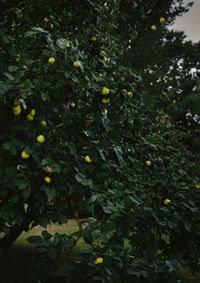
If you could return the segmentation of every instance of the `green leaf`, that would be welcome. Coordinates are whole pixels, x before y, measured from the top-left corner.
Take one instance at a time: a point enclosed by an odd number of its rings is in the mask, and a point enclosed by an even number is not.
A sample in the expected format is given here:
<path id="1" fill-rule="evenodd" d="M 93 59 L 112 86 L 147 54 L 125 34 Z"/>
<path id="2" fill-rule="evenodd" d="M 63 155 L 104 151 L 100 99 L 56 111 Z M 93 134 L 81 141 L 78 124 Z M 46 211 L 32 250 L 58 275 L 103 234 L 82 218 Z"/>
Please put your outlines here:
<path id="1" fill-rule="evenodd" d="M 46 193 L 48 198 L 50 201 L 55 198 L 56 195 L 56 191 L 52 188 L 50 188 L 46 187 L 45 190 Z"/>
<path id="2" fill-rule="evenodd" d="M 32 244 L 42 244 L 42 242 L 43 242 L 41 237 L 39 236 L 31 236 L 25 239 L 27 240 L 27 241 Z"/>

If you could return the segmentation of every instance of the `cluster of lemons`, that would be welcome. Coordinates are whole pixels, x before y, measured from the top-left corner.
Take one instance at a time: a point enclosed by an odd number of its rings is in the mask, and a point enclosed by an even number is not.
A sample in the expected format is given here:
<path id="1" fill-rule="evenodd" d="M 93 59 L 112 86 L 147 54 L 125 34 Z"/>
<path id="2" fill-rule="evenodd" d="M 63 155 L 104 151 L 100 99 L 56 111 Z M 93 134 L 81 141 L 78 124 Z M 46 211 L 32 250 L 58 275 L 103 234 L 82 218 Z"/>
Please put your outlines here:
<path id="1" fill-rule="evenodd" d="M 49 23 L 49 19 L 47 17 L 43 17 L 45 18 L 43 19 L 45 23 Z M 53 28 L 53 24 L 51 23 L 50 22 L 50 27 Z"/>
<path id="2" fill-rule="evenodd" d="M 27 116 L 27 120 L 30 121 L 30 122 L 34 120 L 36 114 L 36 110 L 34 109 L 33 108 Z M 13 107 L 13 111 L 14 115 L 19 116 L 21 112 L 21 108 L 20 105 L 18 105 Z M 45 142 L 45 138 L 44 135 L 39 135 L 36 137 L 36 141 L 41 144 Z M 21 153 L 21 158 L 24 159 L 28 159 L 30 156 L 31 155 L 24 150 Z M 47 176 L 43 179 L 48 183 L 52 182 L 51 181 L 51 178 Z M 52 171 L 50 167 L 46 166 L 46 167 L 45 171 L 49 173 Z M 46 125 L 46 121 L 41 121 L 41 125 L 45 127 Z M 20 170 L 20 164 L 17 165 L 17 170 Z"/>
<path id="3" fill-rule="evenodd" d="M 160 17 L 160 22 L 162 25 L 165 21 L 166 20 L 162 17 Z M 156 30 L 156 26 L 154 25 L 152 25 L 151 28 L 151 30 L 155 31 Z"/>

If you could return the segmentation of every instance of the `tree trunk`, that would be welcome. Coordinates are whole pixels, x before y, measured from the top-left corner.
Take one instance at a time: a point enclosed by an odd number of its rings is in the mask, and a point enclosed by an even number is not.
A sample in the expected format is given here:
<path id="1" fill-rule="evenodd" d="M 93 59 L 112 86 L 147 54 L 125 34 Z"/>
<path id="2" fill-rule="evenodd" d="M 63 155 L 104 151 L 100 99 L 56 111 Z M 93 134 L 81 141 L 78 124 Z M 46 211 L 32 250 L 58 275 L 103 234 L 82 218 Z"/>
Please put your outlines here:
<path id="1" fill-rule="evenodd" d="M 24 220 L 21 225 L 14 224 L 14 226 L 10 229 L 10 233 L 7 235 L 6 235 L 1 239 L 0 240 L 0 251 L 5 257 L 5 255 L 13 243 L 19 236 L 23 231 L 27 231 L 29 230 L 29 226 L 31 222 L 31 218 L 30 215 L 27 214 L 24 219 Z"/>

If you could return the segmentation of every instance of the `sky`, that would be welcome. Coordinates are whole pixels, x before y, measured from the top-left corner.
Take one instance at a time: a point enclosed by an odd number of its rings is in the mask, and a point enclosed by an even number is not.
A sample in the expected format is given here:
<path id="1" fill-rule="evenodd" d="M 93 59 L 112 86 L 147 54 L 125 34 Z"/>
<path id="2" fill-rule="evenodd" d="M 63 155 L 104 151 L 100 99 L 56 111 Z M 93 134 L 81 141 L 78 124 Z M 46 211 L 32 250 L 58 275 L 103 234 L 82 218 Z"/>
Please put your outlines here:
<path id="1" fill-rule="evenodd" d="M 193 1 L 194 3 L 192 7 L 190 8 L 189 12 L 180 17 L 177 17 L 177 19 L 175 23 L 172 27 L 173 29 L 182 30 L 186 33 L 187 37 L 186 40 L 193 40 L 191 41 L 196 42 L 200 41 L 200 0 L 185 0 L 184 3 L 186 4 L 189 2 Z"/>

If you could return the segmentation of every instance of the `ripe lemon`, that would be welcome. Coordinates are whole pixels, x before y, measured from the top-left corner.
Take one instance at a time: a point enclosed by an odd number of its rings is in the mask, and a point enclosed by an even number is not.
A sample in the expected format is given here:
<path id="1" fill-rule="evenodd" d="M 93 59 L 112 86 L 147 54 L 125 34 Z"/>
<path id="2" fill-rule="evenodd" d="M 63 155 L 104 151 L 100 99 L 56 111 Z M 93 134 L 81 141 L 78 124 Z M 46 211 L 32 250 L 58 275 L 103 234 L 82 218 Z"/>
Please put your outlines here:
<path id="1" fill-rule="evenodd" d="M 154 25 L 152 25 L 151 28 L 151 30 L 155 31 L 156 30 L 156 26 Z"/>
<path id="2" fill-rule="evenodd" d="M 102 57 L 106 56 L 105 55 L 105 52 L 104 51 L 100 51 L 99 55 Z"/>
<path id="3" fill-rule="evenodd" d="M 122 89 L 122 93 L 123 92 L 127 94 L 127 90 L 126 89 Z"/>
<path id="4" fill-rule="evenodd" d="M 45 142 L 45 137 L 43 135 L 38 135 L 40 136 L 37 136 L 36 140 L 38 141 L 36 142 L 43 143 Z"/>
<path id="5" fill-rule="evenodd" d="M 93 41 L 96 41 L 97 38 L 94 36 L 93 35 L 90 39 Z"/>
<path id="6" fill-rule="evenodd" d="M 48 23 L 47 22 L 49 21 L 47 17 L 44 17 L 44 22 Z"/>
<path id="7" fill-rule="evenodd" d="M 48 60 L 49 63 L 52 64 L 55 62 L 55 58 L 54 57 L 50 57 Z"/>
<path id="8" fill-rule="evenodd" d="M 53 30 L 53 24 L 50 24 L 50 26 Z"/>
<path id="9" fill-rule="evenodd" d="M 45 170 L 47 173 L 51 173 L 52 171 L 52 170 L 48 165 L 47 167 L 46 165 Z"/>
<path id="10" fill-rule="evenodd" d="M 17 165 L 17 169 L 19 172 L 20 168 L 20 164 Z"/>
<path id="11" fill-rule="evenodd" d="M 51 178 L 47 176 L 43 179 L 48 183 L 52 182 L 51 181 Z"/>
<path id="12" fill-rule="evenodd" d="M 151 161 L 147 161 L 145 162 L 147 166 L 150 166 L 151 165 Z"/>
<path id="13" fill-rule="evenodd" d="M 102 257 L 98 257 L 95 261 L 95 264 L 99 264 L 103 262 L 103 258 Z"/>
<path id="14" fill-rule="evenodd" d="M 24 151 L 22 151 L 21 155 L 22 159 L 28 159 L 30 156 L 30 154 L 29 154 Z"/>
<path id="15" fill-rule="evenodd" d="M 44 127 L 46 127 L 46 121 L 41 121 L 41 125 Z"/>
<path id="16" fill-rule="evenodd" d="M 160 17 L 160 23 L 164 23 L 165 21 L 166 20 L 162 17 Z"/>
<path id="17" fill-rule="evenodd" d="M 196 189 L 200 189 L 200 184 L 196 184 L 195 187 Z"/>
<path id="18" fill-rule="evenodd" d="M 107 109 L 104 109 L 104 113 L 106 116 L 108 112 Z"/>
<path id="19" fill-rule="evenodd" d="M 130 97 L 134 96 L 132 95 L 134 94 L 130 91 L 131 92 L 127 92 L 127 95 Z"/>
<path id="20" fill-rule="evenodd" d="M 92 163 L 92 161 L 89 156 L 85 156 L 85 161 L 88 163 Z"/>
<path id="21" fill-rule="evenodd" d="M 73 102 L 69 105 L 73 108 L 75 108 L 75 106 L 76 106 L 74 102 Z"/>
<path id="22" fill-rule="evenodd" d="M 21 113 L 21 109 L 20 105 L 16 105 L 18 106 L 13 107 L 13 112 L 15 116 L 16 114 L 16 116 L 20 114 Z"/>
<path id="23" fill-rule="evenodd" d="M 164 202 L 165 205 L 169 205 L 171 202 L 171 200 L 169 199 L 165 199 Z"/>
<path id="24" fill-rule="evenodd" d="M 80 65 L 78 61 L 74 61 L 73 64 L 74 67 L 78 68 Z"/>
<path id="25" fill-rule="evenodd" d="M 107 99 L 103 98 L 102 101 L 102 103 L 107 104 L 110 102 L 109 98 Z"/>
<path id="26" fill-rule="evenodd" d="M 107 87 L 103 87 L 101 91 L 102 96 L 103 95 L 105 95 L 109 94 L 109 89 Z"/>
<path id="27" fill-rule="evenodd" d="M 33 121 L 34 119 L 34 117 L 30 114 L 27 115 L 27 120 L 29 121 Z"/>
<path id="28" fill-rule="evenodd" d="M 101 74 L 100 72 L 99 77 L 102 78 L 103 76 L 102 72 Z"/>
<path id="29" fill-rule="evenodd" d="M 30 113 L 31 116 L 34 117 L 36 113 L 36 110 L 34 109 L 32 109 Z"/>

